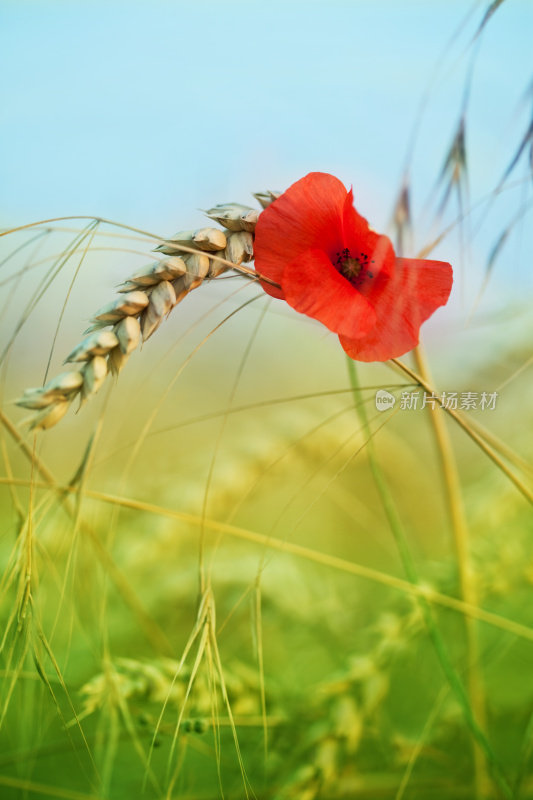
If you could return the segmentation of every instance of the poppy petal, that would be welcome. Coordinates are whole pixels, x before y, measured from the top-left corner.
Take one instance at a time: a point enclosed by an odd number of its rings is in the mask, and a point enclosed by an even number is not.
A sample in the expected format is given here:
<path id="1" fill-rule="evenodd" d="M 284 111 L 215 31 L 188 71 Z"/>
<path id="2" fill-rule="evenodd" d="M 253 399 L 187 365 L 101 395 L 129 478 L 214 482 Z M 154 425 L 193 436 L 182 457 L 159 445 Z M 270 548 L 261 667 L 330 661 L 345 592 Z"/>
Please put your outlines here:
<path id="1" fill-rule="evenodd" d="M 388 278 L 394 269 L 395 256 L 393 247 L 389 238 L 371 229 L 366 219 L 358 213 L 353 204 L 353 192 L 351 188 L 346 197 L 343 210 L 343 239 L 344 245 L 354 257 L 358 258 L 362 255 L 368 256 L 369 270 L 375 275 L 379 272 L 382 278 Z"/>
<path id="2" fill-rule="evenodd" d="M 286 301 L 298 311 L 318 320 L 334 332 L 348 336 L 358 336 L 369 332 L 376 322 L 376 314 L 369 301 L 348 282 L 334 267 L 325 252 L 315 249 L 304 252 L 285 268 L 282 278 L 282 286 Z"/>
<path id="3" fill-rule="evenodd" d="M 419 330 L 422 323 L 431 316 L 438 307 L 444 305 L 447 301 L 451 290 L 453 278 L 451 265 L 445 262 L 397 258 L 395 264 L 394 274 L 375 299 L 374 305 L 377 317 L 375 326 L 365 334 L 354 337 L 341 334 L 339 338 L 342 346 L 349 356 L 355 360 L 364 361 L 384 361 L 404 354 L 417 345 L 419 340 Z M 368 294 L 368 299 L 372 302 L 372 295 Z"/>
<path id="4" fill-rule="evenodd" d="M 318 248 L 326 252 L 335 252 L 343 243 L 343 212 L 348 192 L 341 181 L 328 173 L 313 172 L 296 182 L 260 214 L 255 231 L 254 255 L 256 271 L 281 285 L 284 270 L 300 252 L 311 249 Z M 275 287 L 262 282 L 263 290 L 276 297 L 283 297 Z"/>
<path id="5" fill-rule="evenodd" d="M 348 245 L 348 237 L 352 237 L 358 243 L 370 236 L 370 246 L 372 246 L 374 239 L 379 235 L 371 230 L 367 221 L 354 207 L 353 194 L 352 187 L 346 194 L 342 210 L 344 239 Z"/>

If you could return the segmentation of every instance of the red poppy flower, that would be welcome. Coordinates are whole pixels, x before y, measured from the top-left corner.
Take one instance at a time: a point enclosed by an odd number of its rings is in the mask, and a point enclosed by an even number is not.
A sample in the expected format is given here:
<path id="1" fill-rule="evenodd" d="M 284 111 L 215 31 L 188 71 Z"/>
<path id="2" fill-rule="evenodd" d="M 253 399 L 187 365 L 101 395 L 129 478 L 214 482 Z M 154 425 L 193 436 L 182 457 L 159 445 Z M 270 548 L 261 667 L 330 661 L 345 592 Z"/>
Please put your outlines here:
<path id="1" fill-rule="evenodd" d="M 348 192 L 338 179 L 326 173 L 311 173 L 294 184 L 260 214 L 255 233 L 255 262 L 258 273 L 279 284 L 281 289 L 262 281 L 263 289 L 274 297 L 284 299 L 296 310 L 318 320 L 338 335 L 343 348 L 353 359 L 363 361 L 384 361 L 404 354 L 418 344 L 420 326 L 440 306 L 447 302 L 452 286 L 452 268 L 448 263 L 428 260 L 397 258 L 389 238 L 369 229 L 368 222 L 354 209 L 352 190 Z"/>

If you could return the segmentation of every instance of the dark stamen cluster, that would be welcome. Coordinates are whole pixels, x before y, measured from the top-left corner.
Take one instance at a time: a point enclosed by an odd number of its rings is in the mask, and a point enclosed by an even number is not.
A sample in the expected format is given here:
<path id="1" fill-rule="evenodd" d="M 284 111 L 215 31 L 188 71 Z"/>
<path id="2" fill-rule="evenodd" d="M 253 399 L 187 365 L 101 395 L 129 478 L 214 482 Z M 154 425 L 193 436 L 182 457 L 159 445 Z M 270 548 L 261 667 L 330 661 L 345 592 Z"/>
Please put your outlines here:
<path id="1" fill-rule="evenodd" d="M 370 260 L 367 254 L 363 253 L 359 253 L 357 257 L 352 256 L 348 248 L 344 248 L 341 252 L 336 253 L 335 267 L 352 285 L 359 286 L 365 279 L 374 277 L 373 273 L 369 271 L 369 266 L 374 263 L 374 260 Z"/>

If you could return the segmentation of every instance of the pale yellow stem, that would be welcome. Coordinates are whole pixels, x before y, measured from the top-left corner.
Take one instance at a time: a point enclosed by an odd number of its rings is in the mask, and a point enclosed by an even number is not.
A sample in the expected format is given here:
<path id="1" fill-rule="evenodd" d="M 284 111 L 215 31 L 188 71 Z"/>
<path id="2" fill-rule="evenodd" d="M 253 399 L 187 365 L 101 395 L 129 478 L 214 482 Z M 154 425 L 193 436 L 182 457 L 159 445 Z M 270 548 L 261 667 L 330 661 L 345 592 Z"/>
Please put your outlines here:
<path id="1" fill-rule="evenodd" d="M 428 410 L 437 446 L 448 503 L 447 507 L 449 511 L 458 569 L 460 598 L 466 603 L 473 606 L 478 606 L 478 599 L 475 575 L 472 568 L 469 544 L 469 533 L 464 507 L 459 476 L 452 446 L 441 410 L 428 405 Z M 472 617 L 465 615 L 464 619 L 466 636 L 467 656 L 467 684 L 470 703 L 474 717 L 482 730 L 486 731 L 487 723 L 484 685 L 480 669 L 480 653 L 476 622 Z M 489 785 L 484 755 L 477 742 L 473 739 L 476 799 L 484 798 Z M 432 384 L 432 380 L 422 347 L 418 346 L 413 352 L 419 375 L 426 382 Z"/>

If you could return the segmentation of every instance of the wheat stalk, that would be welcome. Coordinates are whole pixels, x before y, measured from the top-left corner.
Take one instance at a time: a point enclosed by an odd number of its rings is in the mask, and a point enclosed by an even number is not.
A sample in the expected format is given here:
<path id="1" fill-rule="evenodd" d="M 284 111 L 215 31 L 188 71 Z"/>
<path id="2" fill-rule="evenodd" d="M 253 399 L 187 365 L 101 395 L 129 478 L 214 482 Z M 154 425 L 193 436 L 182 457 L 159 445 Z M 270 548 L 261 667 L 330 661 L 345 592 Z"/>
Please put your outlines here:
<path id="1" fill-rule="evenodd" d="M 155 251 L 165 256 L 140 269 L 118 287 L 118 297 L 101 308 L 92 315 L 85 337 L 67 356 L 64 363 L 76 365 L 74 369 L 57 375 L 41 387 L 27 389 L 15 403 L 34 412 L 25 422 L 34 430 L 44 430 L 52 427 L 62 419 L 77 397 L 81 406 L 101 388 L 108 374 L 118 375 L 135 349 L 155 332 L 163 321 L 187 294 L 207 280 L 214 279 L 231 268 L 238 268 L 254 258 L 254 232 L 260 211 L 245 205 L 229 203 L 217 205 L 205 211 L 206 216 L 223 228 L 207 227 L 190 231 L 180 231 L 157 246 Z M 269 191 L 254 194 L 262 208 L 266 208 L 280 193 Z M 254 271 L 241 268 L 240 272 L 251 278 L 257 276 Z"/>

